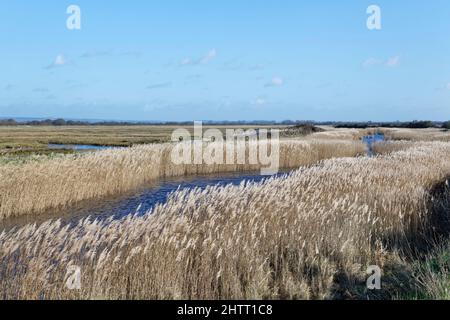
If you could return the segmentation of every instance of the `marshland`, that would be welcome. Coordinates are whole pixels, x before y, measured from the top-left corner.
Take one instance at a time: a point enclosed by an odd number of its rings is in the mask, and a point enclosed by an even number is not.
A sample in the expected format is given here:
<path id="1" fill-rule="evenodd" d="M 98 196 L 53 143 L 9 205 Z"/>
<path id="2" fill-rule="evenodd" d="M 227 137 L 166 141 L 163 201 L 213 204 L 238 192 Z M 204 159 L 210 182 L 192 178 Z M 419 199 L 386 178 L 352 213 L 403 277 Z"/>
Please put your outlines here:
<path id="1" fill-rule="evenodd" d="M 149 126 L 105 127 L 101 126 L 49 127 L 0 127 L 0 293 L 1 299 L 428 299 L 450 299 L 450 241 L 450 132 L 439 129 L 338 129 L 328 126 L 317 127 L 313 130 L 302 127 L 276 127 L 280 130 L 279 153 L 280 174 L 265 177 L 259 176 L 260 164 L 217 165 L 173 164 L 169 156 L 175 145 L 169 141 L 173 127 Z M 382 269 L 382 290 L 368 290 L 366 269 L 374 264 Z M 72 267 L 80 268 L 81 287 L 74 291 L 67 287 L 68 270 Z M 51 149 L 50 144 L 110 146 L 103 150 Z"/>

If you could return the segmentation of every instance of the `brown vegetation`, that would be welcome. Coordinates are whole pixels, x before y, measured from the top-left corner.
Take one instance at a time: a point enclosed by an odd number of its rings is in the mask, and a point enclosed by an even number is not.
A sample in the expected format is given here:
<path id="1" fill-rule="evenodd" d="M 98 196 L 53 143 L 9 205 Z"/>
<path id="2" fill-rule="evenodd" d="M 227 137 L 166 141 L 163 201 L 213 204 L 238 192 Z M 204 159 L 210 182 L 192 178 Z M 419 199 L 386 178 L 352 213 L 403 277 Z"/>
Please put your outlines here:
<path id="1" fill-rule="evenodd" d="M 174 144 L 156 144 L 132 147 L 127 149 L 114 149 L 81 155 L 61 157 L 52 160 L 27 163 L 22 165 L 6 165 L 0 166 L 0 220 L 10 217 L 39 214 L 51 208 L 64 208 L 82 200 L 91 199 L 120 194 L 127 191 L 133 190 L 153 180 L 166 177 L 227 172 L 238 172 L 260 170 L 262 166 L 249 164 L 239 165 L 176 165 L 172 163 L 170 156 Z M 364 147 L 362 143 L 349 141 L 323 141 L 319 140 L 303 141 L 281 141 L 280 150 L 280 168 L 297 168 L 303 165 L 310 165 L 322 159 L 337 157 L 355 156 L 364 153 Z"/>
<path id="2" fill-rule="evenodd" d="M 433 128 L 427 129 L 392 129 L 380 128 L 379 130 L 384 134 L 387 140 L 403 140 L 419 142 L 422 141 L 439 141 L 450 142 L 450 132 L 449 130 Z"/>
<path id="3" fill-rule="evenodd" d="M 367 265 L 378 265 L 385 271 L 384 280 L 389 286 L 397 281 L 394 273 L 401 266 L 395 258 L 399 254 L 407 257 L 424 239 L 423 235 L 433 230 L 432 188 L 450 175 L 450 143 L 430 143 L 386 156 L 334 159 L 324 161 L 314 166 L 302 168 L 285 177 L 271 179 L 264 182 L 177 192 L 165 204 L 158 206 L 144 216 L 130 216 L 119 221 L 98 222 L 85 219 L 72 228 L 57 221 L 44 223 L 40 226 L 32 225 L 0 234 L 0 297 L 7 299 L 151 299 L 226 299 L 291 298 L 295 299 L 366 298 L 364 283 Z M 82 168 L 97 168 L 95 160 L 104 167 L 113 156 L 116 170 L 106 170 L 111 176 L 109 183 L 118 180 L 116 188 L 129 181 L 120 176 L 132 161 L 147 160 L 143 148 L 131 151 L 99 153 L 89 160 L 93 166 Z M 64 284 L 68 266 L 80 266 L 82 290 L 68 290 Z M 88 182 L 70 172 L 66 184 L 54 187 L 55 191 Z M 70 168 L 69 162 L 47 167 L 61 173 Z M 146 167 L 130 166 L 131 174 L 145 175 Z M 407 287 L 397 284 L 386 296 L 393 296 Z M 127 158 L 132 151 L 134 158 Z"/>

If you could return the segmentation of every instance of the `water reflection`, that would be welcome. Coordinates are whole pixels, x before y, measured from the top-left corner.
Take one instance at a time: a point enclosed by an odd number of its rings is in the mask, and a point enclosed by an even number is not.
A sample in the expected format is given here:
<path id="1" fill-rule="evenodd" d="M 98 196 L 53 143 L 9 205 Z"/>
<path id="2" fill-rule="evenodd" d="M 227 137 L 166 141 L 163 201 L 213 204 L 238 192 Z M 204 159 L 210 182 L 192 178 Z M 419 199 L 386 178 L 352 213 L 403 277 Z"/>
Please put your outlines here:
<path id="1" fill-rule="evenodd" d="M 22 226 L 28 223 L 41 223 L 51 219 L 62 219 L 63 222 L 75 222 L 87 216 L 91 216 L 100 220 L 110 218 L 118 219 L 130 214 L 145 214 L 150 209 L 156 205 L 166 202 L 168 197 L 171 193 L 180 189 L 188 189 L 197 188 L 204 189 L 208 186 L 219 185 L 238 185 L 244 181 L 259 182 L 270 177 L 263 176 L 258 173 L 228 173 L 230 174 L 210 175 L 187 177 L 173 178 L 155 182 L 145 187 L 133 192 L 124 195 L 99 199 L 83 201 L 72 207 L 66 209 L 52 210 L 44 214 L 28 217 L 22 217 L 10 219 L 0 222 L 0 229 L 8 229 L 18 226 Z M 288 172 L 281 172 L 274 176 L 281 176 Z"/>

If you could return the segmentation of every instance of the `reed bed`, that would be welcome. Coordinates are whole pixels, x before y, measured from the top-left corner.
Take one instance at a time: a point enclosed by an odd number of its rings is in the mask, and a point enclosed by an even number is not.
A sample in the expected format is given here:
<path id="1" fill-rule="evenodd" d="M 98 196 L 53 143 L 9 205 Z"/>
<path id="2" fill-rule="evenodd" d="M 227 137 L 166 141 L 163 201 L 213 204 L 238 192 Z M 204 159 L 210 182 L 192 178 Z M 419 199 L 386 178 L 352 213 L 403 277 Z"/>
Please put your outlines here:
<path id="1" fill-rule="evenodd" d="M 416 295 L 417 298 L 437 300 L 450 300 L 450 241 L 438 244 L 433 252 L 427 256 L 425 260 L 418 263 L 414 264 L 414 270 L 416 274 L 422 290 Z"/>
<path id="2" fill-rule="evenodd" d="M 437 141 L 450 142 L 450 130 L 440 129 L 435 128 L 421 129 L 409 129 L 397 128 L 393 129 L 383 128 L 379 128 L 378 130 L 383 133 L 388 140 L 399 140 L 416 141 L 414 142 L 423 141 Z"/>
<path id="3" fill-rule="evenodd" d="M 85 218 L 74 226 L 64 225 L 59 221 L 50 221 L 40 225 L 32 224 L 0 234 L 0 297 L 7 299 L 280 299 L 325 299 L 339 297 L 365 281 L 367 265 L 377 265 L 386 270 L 390 253 L 399 252 L 405 254 L 419 242 L 423 235 L 432 229 L 431 189 L 450 175 L 450 144 L 436 142 L 384 156 L 334 159 L 326 160 L 310 167 L 303 167 L 284 177 L 271 178 L 261 183 L 243 183 L 238 186 L 209 187 L 204 190 L 181 190 L 173 194 L 164 205 L 159 205 L 143 216 L 133 215 L 118 221 L 98 221 Z M 65 285 L 68 266 L 79 266 L 81 271 L 81 290 L 69 290 Z"/>
<path id="4" fill-rule="evenodd" d="M 394 140 L 392 141 L 385 141 L 375 142 L 373 145 L 372 150 L 374 154 L 380 155 L 384 155 L 388 154 L 402 150 L 405 150 L 422 145 L 418 142 L 414 142 L 406 140 Z"/>
<path id="5" fill-rule="evenodd" d="M 344 129 L 325 126 L 321 127 L 326 131 L 318 132 L 314 133 L 309 136 L 309 138 L 316 139 L 325 139 L 330 140 L 328 139 L 347 140 L 358 140 L 369 133 L 369 130 L 356 129 L 352 129 L 344 128 Z"/>
<path id="6" fill-rule="evenodd" d="M 81 156 L 72 155 L 51 160 L 27 163 L 22 165 L 6 165 L 0 166 L 0 220 L 12 217 L 27 215 L 35 215 L 53 208 L 64 208 L 74 204 L 78 201 L 116 195 L 133 190 L 153 180 L 168 177 L 226 172 L 237 172 L 259 170 L 264 166 L 252 164 L 247 159 L 245 164 L 229 165 L 225 164 L 217 165 L 177 165 L 172 162 L 170 155 L 174 144 L 152 144 L 123 149 L 106 150 Z M 326 141 L 322 140 L 300 141 L 289 140 L 280 142 L 280 160 L 279 164 L 281 168 L 296 168 L 314 163 L 320 160 L 335 157 L 355 156 L 365 152 L 364 146 L 361 142 L 349 141 Z M 250 151 L 250 146 L 248 141 L 246 148 Z"/>

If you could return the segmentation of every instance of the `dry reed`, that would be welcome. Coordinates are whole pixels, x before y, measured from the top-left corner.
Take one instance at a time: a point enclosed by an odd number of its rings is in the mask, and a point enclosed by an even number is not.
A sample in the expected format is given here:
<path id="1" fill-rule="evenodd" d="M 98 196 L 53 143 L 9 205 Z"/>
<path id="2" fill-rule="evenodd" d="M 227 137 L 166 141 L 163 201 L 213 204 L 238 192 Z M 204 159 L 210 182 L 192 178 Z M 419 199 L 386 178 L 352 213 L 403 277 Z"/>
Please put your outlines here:
<path id="1" fill-rule="evenodd" d="M 119 221 L 93 221 L 86 218 L 73 227 L 50 221 L 39 226 L 30 225 L 0 234 L 0 298 L 9 299 L 252 299 L 266 298 L 321 299 L 336 297 L 338 278 L 359 279 L 368 265 L 377 265 L 384 269 L 388 252 L 411 247 L 429 225 L 430 212 L 428 204 L 432 186 L 450 175 L 450 143 L 429 143 L 421 146 L 385 156 L 335 159 L 327 160 L 310 167 L 304 167 L 284 177 L 269 179 L 262 183 L 243 183 L 239 186 L 209 187 L 203 190 L 180 191 L 172 195 L 166 204 L 157 206 L 145 216 L 130 216 Z M 70 264 L 81 267 L 81 290 L 68 290 L 64 283 L 67 268 Z M 109 157 L 107 152 L 96 157 Z"/>
<path id="2" fill-rule="evenodd" d="M 239 165 L 176 165 L 171 161 L 170 154 L 174 144 L 153 144 L 124 149 L 107 150 L 80 156 L 69 156 L 52 160 L 28 163 L 23 165 L 6 165 L 0 166 L 0 220 L 10 217 L 38 214 L 52 208 L 65 208 L 79 201 L 120 194 L 137 188 L 153 180 L 168 177 L 226 172 L 237 172 L 259 170 L 262 166 L 249 164 Z M 303 141 L 280 141 L 280 168 L 294 168 L 314 163 L 322 159 L 337 157 L 353 156 L 364 153 L 364 147 L 361 142 L 345 141 L 325 141 L 321 140 Z"/>
<path id="3" fill-rule="evenodd" d="M 450 130 L 439 129 L 435 128 L 421 129 L 409 129 L 397 128 L 393 129 L 383 128 L 378 129 L 383 133 L 388 140 L 395 140 L 420 141 L 437 141 L 450 142 Z"/>
<path id="4" fill-rule="evenodd" d="M 406 150 L 410 148 L 416 147 L 420 145 L 420 144 L 421 143 L 404 140 L 400 140 L 396 141 L 385 141 L 375 142 L 373 145 L 372 150 L 374 154 L 380 155 L 384 155 L 388 154 L 402 150 Z"/>

